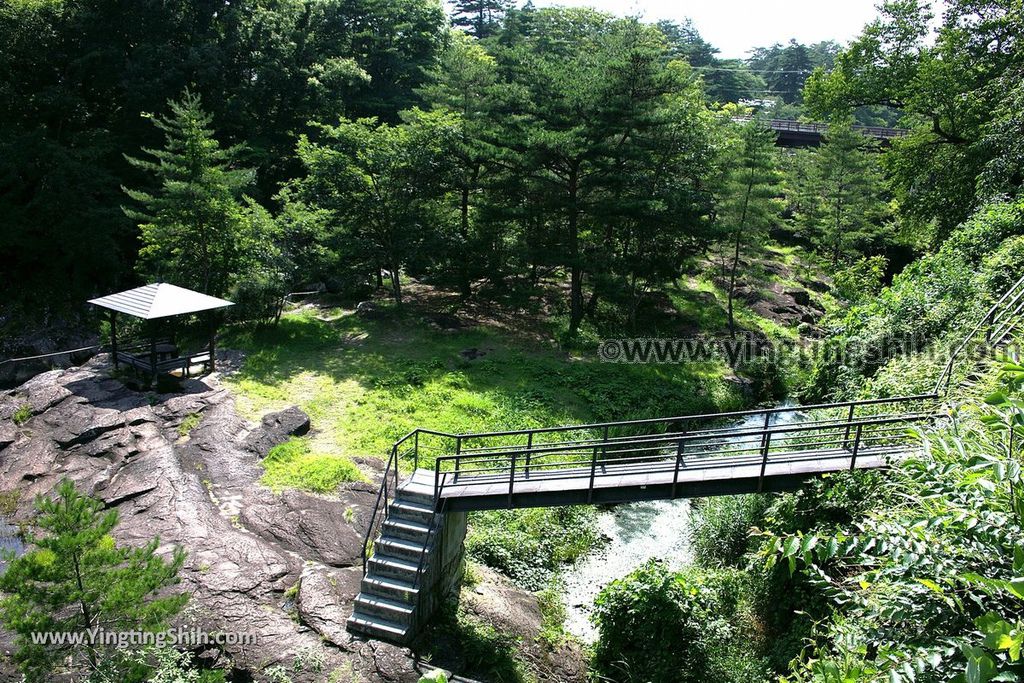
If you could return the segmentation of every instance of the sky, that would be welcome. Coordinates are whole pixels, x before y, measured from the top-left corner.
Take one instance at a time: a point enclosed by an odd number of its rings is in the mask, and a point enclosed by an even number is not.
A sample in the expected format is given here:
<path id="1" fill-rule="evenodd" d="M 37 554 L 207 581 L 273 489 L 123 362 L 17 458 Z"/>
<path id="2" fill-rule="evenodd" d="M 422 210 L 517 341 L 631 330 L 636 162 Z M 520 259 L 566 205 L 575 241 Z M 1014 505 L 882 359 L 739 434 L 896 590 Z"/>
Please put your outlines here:
<path id="1" fill-rule="evenodd" d="M 877 15 L 875 6 L 879 0 L 534 0 L 534 6 L 587 6 L 618 15 L 638 15 L 648 21 L 667 19 L 679 21 L 689 17 L 706 41 L 719 49 L 721 58 L 743 58 L 751 48 L 787 42 L 791 37 L 808 44 L 831 39 L 843 44 L 859 34 L 864 25 Z"/>

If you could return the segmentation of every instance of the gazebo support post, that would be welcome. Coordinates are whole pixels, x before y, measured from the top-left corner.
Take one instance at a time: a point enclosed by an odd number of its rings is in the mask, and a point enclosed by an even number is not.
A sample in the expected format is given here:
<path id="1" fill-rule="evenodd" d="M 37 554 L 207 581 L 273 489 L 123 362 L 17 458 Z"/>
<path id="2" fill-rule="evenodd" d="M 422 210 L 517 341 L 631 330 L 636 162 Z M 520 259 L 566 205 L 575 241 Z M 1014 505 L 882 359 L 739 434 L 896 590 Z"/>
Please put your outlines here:
<path id="1" fill-rule="evenodd" d="M 151 376 L 151 386 L 155 389 L 157 386 L 157 363 L 156 340 L 157 336 L 156 329 L 156 325 L 151 321 L 149 322 L 150 342 L 150 354 Z"/>
<path id="2" fill-rule="evenodd" d="M 117 371 L 119 368 L 118 350 L 117 335 L 117 329 L 116 325 L 117 319 L 117 311 L 110 311 L 109 319 L 111 350 L 114 370 Z"/>
<path id="3" fill-rule="evenodd" d="M 207 317 L 209 338 L 208 348 L 209 362 L 209 372 L 214 372 L 216 368 L 215 362 L 216 330 L 217 330 L 216 317 L 217 317 L 215 312 L 210 312 Z"/>

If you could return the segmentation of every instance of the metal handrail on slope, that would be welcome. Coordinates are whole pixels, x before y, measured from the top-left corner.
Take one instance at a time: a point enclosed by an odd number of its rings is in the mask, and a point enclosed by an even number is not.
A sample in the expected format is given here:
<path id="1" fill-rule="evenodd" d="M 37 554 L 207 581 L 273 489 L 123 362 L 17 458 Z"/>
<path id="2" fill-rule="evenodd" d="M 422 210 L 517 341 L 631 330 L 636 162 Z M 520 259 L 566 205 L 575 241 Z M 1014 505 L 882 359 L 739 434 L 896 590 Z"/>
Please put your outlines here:
<path id="1" fill-rule="evenodd" d="M 1019 321 L 1020 314 L 1024 311 L 1024 277 L 1021 277 L 993 304 L 953 352 L 939 376 L 934 389 L 934 394 L 948 394 L 954 366 L 958 358 L 976 338 L 981 331 L 985 329 L 984 344 L 995 346 L 1001 343 Z"/>
<path id="2" fill-rule="evenodd" d="M 407 436 L 393 445 L 383 475 L 381 484 L 364 537 L 361 557 L 364 577 L 367 573 L 368 564 L 371 554 L 371 546 L 380 528 L 387 516 L 390 504 L 394 499 L 398 489 L 400 477 L 400 455 L 399 448 L 409 437 Z"/>

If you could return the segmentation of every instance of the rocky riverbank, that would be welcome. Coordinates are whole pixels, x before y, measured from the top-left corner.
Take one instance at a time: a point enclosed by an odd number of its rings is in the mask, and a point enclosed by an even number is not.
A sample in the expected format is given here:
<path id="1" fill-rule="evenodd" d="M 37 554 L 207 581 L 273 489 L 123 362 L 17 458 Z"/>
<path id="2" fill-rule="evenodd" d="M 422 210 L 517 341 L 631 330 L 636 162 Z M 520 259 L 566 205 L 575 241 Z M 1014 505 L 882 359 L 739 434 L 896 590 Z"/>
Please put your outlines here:
<path id="1" fill-rule="evenodd" d="M 261 458 L 273 445 L 309 428 L 308 420 L 297 408 L 272 415 L 255 425 L 237 416 L 231 394 L 213 377 L 185 382 L 180 393 L 155 395 L 133 391 L 111 376 L 105 357 L 96 357 L 83 367 L 45 372 L 0 396 L 0 495 L 7 495 L 12 523 L 31 524 L 34 497 L 49 494 L 64 477 L 72 479 L 80 489 L 118 510 L 121 519 L 115 531 L 118 542 L 139 545 L 158 535 L 165 553 L 177 544 L 188 552 L 181 583 L 192 598 L 182 617 L 184 624 L 212 631 L 251 633 L 258 643 L 201 652 L 204 664 L 233 670 L 240 680 L 260 680 L 267 668 L 282 666 L 294 682 L 326 680 L 339 670 L 348 681 L 416 681 L 424 668 L 412 650 L 352 637 L 344 628 L 361 575 L 360 555 L 364 525 L 376 495 L 376 483 L 348 483 L 329 496 L 292 491 L 275 494 L 260 484 Z M 357 460 L 370 481 L 379 476 L 381 461 L 370 457 Z M 540 624 L 528 617 L 521 629 L 525 643 Z M 531 593 L 521 593 L 519 600 L 537 603 Z M 10 648 L 10 634 L 3 634 L 5 650 Z"/>

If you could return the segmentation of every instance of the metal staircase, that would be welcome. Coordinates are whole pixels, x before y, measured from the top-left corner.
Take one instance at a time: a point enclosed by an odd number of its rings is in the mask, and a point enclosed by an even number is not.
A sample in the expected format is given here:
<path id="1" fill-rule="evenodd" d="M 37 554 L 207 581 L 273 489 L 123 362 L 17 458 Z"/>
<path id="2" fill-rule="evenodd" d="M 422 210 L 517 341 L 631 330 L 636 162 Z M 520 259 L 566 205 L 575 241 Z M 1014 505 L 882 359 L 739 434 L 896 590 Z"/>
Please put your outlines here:
<path id="1" fill-rule="evenodd" d="M 364 575 L 354 605 L 354 611 L 347 623 L 348 630 L 382 640 L 405 643 L 413 636 L 420 611 L 422 577 L 428 573 L 439 529 L 443 524 L 443 515 L 434 512 L 433 490 L 410 482 L 400 487 L 396 485 L 394 498 L 385 504 L 379 527 L 380 534 L 370 548 L 368 543 L 364 551 Z M 378 498 L 387 498 L 384 486 Z"/>

